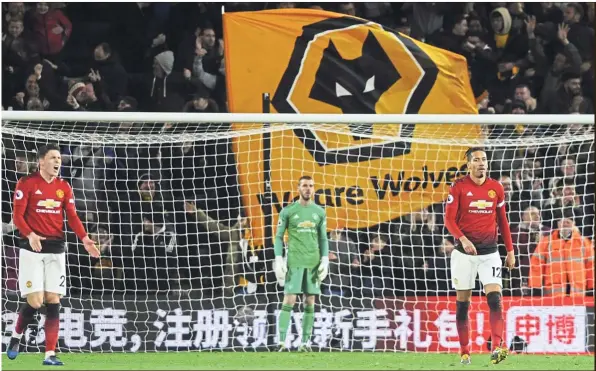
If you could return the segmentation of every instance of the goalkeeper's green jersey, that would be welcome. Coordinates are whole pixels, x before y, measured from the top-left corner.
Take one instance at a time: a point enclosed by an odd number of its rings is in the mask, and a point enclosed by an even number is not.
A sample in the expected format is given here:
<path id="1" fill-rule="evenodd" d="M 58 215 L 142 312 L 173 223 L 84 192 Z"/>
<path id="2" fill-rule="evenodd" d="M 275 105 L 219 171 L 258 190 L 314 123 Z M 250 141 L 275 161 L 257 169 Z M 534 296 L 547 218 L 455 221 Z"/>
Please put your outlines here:
<path id="1" fill-rule="evenodd" d="M 329 251 L 328 242 L 326 231 L 326 214 L 324 209 L 312 202 L 305 206 L 301 205 L 299 201 L 287 206 L 281 211 L 275 238 L 275 243 L 274 248 L 276 256 L 283 256 L 283 240 L 286 229 L 288 230 L 288 236 L 287 263 L 289 268 L 314 268 L 319 264 L 321 256 L 327 256 Z"/>

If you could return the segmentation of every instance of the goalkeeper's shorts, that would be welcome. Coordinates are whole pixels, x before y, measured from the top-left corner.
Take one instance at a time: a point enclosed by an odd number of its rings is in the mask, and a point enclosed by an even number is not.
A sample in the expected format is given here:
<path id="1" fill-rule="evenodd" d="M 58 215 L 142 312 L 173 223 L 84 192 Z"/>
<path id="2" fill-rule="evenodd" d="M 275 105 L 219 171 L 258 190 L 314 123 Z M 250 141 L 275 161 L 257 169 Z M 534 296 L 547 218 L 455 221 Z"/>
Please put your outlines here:
<path id="1" fill-rule="evenodd" d="M 321 294 L 320 281 L 319 283 L 318 272 L 316 268 L 311 269 L 307 268 L 292 268 L 288 267 L 288 271 L 286 275 L 284 290 L 284 294 L 296 294 L 319 295 Z"/>

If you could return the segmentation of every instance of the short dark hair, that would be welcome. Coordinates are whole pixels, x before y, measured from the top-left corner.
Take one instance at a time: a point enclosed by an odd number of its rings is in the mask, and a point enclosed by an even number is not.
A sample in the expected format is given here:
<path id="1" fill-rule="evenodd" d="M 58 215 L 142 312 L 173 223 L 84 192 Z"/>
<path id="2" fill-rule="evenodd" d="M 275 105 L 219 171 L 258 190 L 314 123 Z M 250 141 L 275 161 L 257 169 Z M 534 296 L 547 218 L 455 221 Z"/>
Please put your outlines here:
<path id="1" fill-rule="evenodd" d="M 208 30 L 212 30 L 215 34 L 215 28 L 212 24 L 208 23 L 205 23 L 202 28 L 200 32 L 200 36 L 204 35 L 205 31 Z"/>
<path id="2" fill-rule="evenodd" d="M 39 148 L 39 150 L 37 152 L 37 159 L 40 160 L 44 158 L 47 154 L 50 151 L 55 150 L 60 152 L 60 148 L 58 145 L 54 144 L 48 144 Z"/>
<path id="3" fill-rule="evenodd" d="M 531 90 L 530 86 L 526 83 L 520 83 L 515 86 L 515 89 L 524 88 L 528 88 L 531 92 Z"/>
<path id="4" fill-rule="evenodd" d="M 578 3 L 567 3 L 567 7 L 570 7 L 574 9 L 575 14 L 579 14 L 580 16 L 580 21 L 582 17 L 583 19 L 584 14 L 584 10 L 582 6 Z"/>
<path id="5" fill-rule="evenodd" d="M 479 151 L 486 152 L 486 150 L 482 147 L 471 147 L 466 151 L 465 156 L 467 161 L 470 162 L 472 158 L 472 153 Z"/>
<path id="6" fill-rule="evenodd" d="M 312 176 L 304 175 L 299 178 L 298 182 L 299 186 L 302 180 L 313 180 Z"/>

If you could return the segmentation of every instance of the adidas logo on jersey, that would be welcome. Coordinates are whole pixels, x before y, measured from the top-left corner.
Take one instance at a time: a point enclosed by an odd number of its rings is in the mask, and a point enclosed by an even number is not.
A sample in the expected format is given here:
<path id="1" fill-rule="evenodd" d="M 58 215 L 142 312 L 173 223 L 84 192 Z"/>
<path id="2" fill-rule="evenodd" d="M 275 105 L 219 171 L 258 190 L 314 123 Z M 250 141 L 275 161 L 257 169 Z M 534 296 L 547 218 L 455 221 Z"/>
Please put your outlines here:
<path id="1" fill-rule="evenodd" d="M 42 193 L 39 189 L 34 193 L 37 195 L 41 195 Z"/>
<path id="2" fill-rule="evenodd" d="M 473 196 L 472 192 L 470 190 L 467 194 L 467 196 Z"/>

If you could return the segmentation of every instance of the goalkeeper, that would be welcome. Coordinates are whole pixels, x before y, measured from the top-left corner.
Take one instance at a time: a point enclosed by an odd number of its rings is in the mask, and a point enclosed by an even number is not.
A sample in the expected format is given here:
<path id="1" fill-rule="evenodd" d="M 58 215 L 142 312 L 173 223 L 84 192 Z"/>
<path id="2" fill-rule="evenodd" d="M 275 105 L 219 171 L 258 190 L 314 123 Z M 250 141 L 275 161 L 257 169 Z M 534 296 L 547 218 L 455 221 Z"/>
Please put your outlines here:
<path id="1" fill-rule="evenodd" d="M 326 217 L 325 210 L 312 202 L 311 198 L 314 192 L 314 182 L 310 176 L 302 176 L 298 181 L 299 201 L 287 206 L 280 212 L 274 247 L 275 253 L 275 274 L 280 285 L 285 286 L 282 310 L 279 317 L 280 339 L 279 351 L 286 351 L 285 343 L 292 311 L 298 294 L 304 294 L 304 315 L 302 323 L 302 344 L 298 351 L 310 351 L 309 340 L 314 322 L 314 315 L 315 295 L 321 295 L 320 285 L 328 273 L 329 262 L 328 253 L 329 249 L 326 231 Z M 289 237 L 286 262 L 283 257 L 283 238 L 287 228 Z"/>

